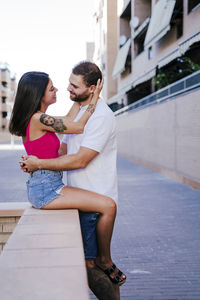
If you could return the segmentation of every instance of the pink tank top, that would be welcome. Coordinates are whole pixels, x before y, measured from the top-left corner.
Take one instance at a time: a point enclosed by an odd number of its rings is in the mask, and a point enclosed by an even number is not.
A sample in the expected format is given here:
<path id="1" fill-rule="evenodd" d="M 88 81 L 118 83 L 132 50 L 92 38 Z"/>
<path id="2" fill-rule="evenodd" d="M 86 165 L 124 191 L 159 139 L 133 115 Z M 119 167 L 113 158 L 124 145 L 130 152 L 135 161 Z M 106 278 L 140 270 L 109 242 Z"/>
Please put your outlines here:
<path id="1" fill-rule="evenodd" d="M 58 151 L 60 146 L 60 142 L 58 138 L 55 133 L 51 132 L 46 132 L 44 135 L 37 139 L 31 141 L 29 140 L 29 136 L 30 120 L 29 122 L 26 131 L 26 142 L 23 143 L 26 151 L 28 155 L 33 155 L 38 157 L 39 158 L 43 159 L 52 158 L 56 158 L 59 156 Z"/>

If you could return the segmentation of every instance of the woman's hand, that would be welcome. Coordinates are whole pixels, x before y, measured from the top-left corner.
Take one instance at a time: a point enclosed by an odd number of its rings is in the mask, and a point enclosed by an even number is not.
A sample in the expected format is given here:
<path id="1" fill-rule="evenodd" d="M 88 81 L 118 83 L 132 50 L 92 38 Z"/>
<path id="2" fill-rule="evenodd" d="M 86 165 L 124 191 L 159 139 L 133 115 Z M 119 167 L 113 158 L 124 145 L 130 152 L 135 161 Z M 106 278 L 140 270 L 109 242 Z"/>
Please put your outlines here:
<path id="1" fill-rule="evenodd" d="M 20 162 L 19 160 L 20 167 L 24 172 L 33 173 L 31 172 L 35 171 L 39 169 L 39 162 L 40 160 L 35 156 L 21 156 L 22 160 Z"/>
<path id="2" fill-rule="evenodd" d="M 104 79 L 102 76 L 102 80 L 98 79 L 95 91 L 94 92 L 93 97 L 97 97 L 99 100 L 99 96 L 103 87 Z"/>
<path id="3" fill-rule="evenodd" d="M 88 112 L 91 114 L 94 112 L 95 108 L 99 98 L 99 96 L 101 92 L 103 85 L 104 80 L 102 76 L 102 80 L 98 79 L 96 87 L 93 93 L 93 96 L 91 101 L 86 110 Z"/>
<path id="4" fill-rule="evenodd" d="M 73 121 L 76 117 L 78 113 L 80 110 L 80 103 L 76 102 L 74 102 L 71 108 L 67 114 L 66 116 L 69 120 Z"/>

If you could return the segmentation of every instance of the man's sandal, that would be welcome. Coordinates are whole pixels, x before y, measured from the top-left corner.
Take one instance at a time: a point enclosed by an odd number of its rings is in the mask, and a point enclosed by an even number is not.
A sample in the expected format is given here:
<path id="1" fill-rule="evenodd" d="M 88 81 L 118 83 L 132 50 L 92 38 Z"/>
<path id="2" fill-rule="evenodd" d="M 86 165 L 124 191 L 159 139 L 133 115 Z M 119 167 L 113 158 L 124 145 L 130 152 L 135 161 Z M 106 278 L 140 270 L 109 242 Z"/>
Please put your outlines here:
<path id="1" fill-rule="evenodd" d="M 123 274 L 119 269 L 116 275 L 113 277 L 109 275 L 113 274 L 116 268 L 116 266 L 114 263 L 112 266 L 102 271 L 104 271 L 104 272 L 109 278 L 112 282 L 119 285 L 120 286 L 125 283 L 126 279 L 126 278 L 125 274 Z M 122 279 L 121 280 L 121 275 L 124 275 L 125 277 Z"/>

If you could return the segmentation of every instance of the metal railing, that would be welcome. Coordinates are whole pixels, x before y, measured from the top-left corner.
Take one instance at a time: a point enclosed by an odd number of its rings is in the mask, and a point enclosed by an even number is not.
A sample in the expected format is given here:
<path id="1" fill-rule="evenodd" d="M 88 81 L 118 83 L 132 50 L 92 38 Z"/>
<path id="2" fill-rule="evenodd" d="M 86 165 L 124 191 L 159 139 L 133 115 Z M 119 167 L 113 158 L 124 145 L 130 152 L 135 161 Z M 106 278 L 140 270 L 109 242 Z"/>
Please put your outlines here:
<path id="1" fill-rule="evenodd" d="M 118 110 L 114 112 L 115 116 L 117 116 L 130 111 L 135 110 L 142 109 L 150 105 L 154 105 L 159 103 L 170 99 L 196 88 L 200 87 L 200 70 L 198 71 L 193 73 L 157 91 L 133 103 Z"/>

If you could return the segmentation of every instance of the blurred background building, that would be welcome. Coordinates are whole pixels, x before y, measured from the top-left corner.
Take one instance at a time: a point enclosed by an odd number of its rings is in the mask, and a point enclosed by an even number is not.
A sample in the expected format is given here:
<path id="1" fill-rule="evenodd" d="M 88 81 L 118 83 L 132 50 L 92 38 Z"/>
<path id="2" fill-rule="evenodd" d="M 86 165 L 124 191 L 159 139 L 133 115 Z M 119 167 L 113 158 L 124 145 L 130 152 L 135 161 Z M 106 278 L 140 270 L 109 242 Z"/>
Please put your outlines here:
<path id="1" fill-rule="evenodd" d="M 6 141 L 11 139 L 8 131 L 8 127 L 10 116 L 14 102 L 14 95 L 16 88 L 16 80 L 15 76 L 12 76 L 10 72 L 9 68 L 7 64 L 0 64 L 0 141 L 3 142 L 6 138 Z"/>
<path id="2" fill-rule="evenodd" d="M 95 34 L 93 61 L 97 63 L 104 73 L 105 82 L 103 96 L 110 107 L 115 113 L 117 121 L 118 148 L 119 154 L 142 163 L 176 178 L 200 187 L 200 103 L 199 99 L 200 79 L 200 0 L 95 0 L 94 22 Z"/>

